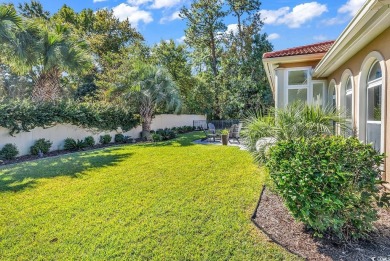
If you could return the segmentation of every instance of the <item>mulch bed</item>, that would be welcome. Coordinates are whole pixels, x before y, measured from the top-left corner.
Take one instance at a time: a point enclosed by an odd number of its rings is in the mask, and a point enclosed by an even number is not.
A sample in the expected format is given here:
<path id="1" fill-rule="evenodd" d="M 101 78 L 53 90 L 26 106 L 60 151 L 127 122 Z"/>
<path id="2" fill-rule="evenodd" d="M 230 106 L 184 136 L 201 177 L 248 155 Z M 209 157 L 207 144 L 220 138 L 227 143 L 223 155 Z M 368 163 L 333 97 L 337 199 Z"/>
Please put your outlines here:
<path id="1" fill-rule="evenodd" d="M 369 260 L 390 260 L 390 209 L 379 209 L 379 219 L 375 224 L 375 230 L 370 234 L 368 239 L 346 244 L 340 245 L 328 238 L 318 239 L 313 237 L 312 232 L 307 230 L 303 224 L 294 220 L 284 205 L 282 199 L 268 189 L 264 188 L 260 197 L 259 204 L 253 215 L 252 220 L 258 228 L 259 228 L 275 242 L 289 251 L 302 257 L 308 260 L 346 260 L 350 261 Z"/>

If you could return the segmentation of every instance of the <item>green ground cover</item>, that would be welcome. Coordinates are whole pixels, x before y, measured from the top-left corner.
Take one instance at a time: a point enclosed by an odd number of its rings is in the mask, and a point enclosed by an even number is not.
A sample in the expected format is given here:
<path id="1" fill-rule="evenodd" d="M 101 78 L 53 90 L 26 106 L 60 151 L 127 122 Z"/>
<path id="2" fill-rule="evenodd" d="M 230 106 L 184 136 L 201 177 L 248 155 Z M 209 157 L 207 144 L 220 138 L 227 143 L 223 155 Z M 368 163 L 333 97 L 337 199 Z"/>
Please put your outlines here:
<path id="1" fill-rule="evenodd" d="M 190 133 L 170 142 L 142 145 L 128 145 L 78 153 L 0 168 L 0 260 L 105 260 L 109 259 L 146 260 L 282 260 L 297 258 L 270 241 L 250 223 L 250 216 L 255 207 L 264 178 L 262 173 L 253 162 L 248 152 L 231 147 L 194 145 L 190 142 L 202 134 Z"/>

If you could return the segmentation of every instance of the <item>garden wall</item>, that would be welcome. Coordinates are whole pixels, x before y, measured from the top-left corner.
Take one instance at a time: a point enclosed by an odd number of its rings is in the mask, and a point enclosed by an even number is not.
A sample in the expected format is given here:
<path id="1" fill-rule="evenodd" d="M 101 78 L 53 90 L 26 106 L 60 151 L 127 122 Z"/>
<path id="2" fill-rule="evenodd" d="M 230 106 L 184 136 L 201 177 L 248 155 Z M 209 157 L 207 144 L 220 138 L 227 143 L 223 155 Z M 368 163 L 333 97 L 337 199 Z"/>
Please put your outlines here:
<path id="1" fill-rule="evenodd" d="M 14 135 L 14 137 L 9 135 L 9 130 L 4 128 L 0 127 L 0 149 L 6 144 L 9 143 L 15 144 L 19 151 L 19 156 L 30 154 L 30 148 L 37 139 L 43 138 L 48 139 L 53 142 L 51 150 L 58 150 L 62 149 L 66 138 L 83 139 L 87 136 L 93 136 L 98 143 L 100 135 L 109 134 L 113 137 L 116 133 L 121 133 L 121 130 L 109 132 L 100 132 L 98 133 L 72 125 L 64 125 L 60 124 L 53 127 L 45 129 L 41 128 L 36 128 L 28 132 L 22 132 Z M 194 120 L 206 120 L 206 116 L 202 115 L 184 115 L 165 114 L 161 115 L 157 115 L 153 120 L 151 126 L 153 130 L 184 126 L 192 126 Z M 134 138 L 139 138 L 141 130 L 141 125 L 122 134 Z"/>

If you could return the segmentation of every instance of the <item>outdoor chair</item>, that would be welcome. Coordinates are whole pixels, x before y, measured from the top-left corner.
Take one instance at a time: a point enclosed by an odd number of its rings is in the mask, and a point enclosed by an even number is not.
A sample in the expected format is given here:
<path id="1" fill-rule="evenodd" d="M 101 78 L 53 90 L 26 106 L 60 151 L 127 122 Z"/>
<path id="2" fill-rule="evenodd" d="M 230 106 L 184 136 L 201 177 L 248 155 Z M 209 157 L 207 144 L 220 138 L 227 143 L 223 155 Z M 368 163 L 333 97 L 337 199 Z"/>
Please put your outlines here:
<path id="1" fill-rule="evenodd" d="M 242 127 L 242 123 L 238 123 L 240 124 L 233 124 L 230 129 L 229 132 L 229 143 L 232 143 L 231 140 L 237 140 L 237 141 L 240 145 L 240 132 Z"/>
<path id="2" fill-rule="evenodd" d="M 207 130 L 203 130 L 206 136 L 207 141 L 210 141 L 211 139 L 215 142 L 217 135 L 215 127 L 213 123 L 208 123 L 208 128 Z"/>

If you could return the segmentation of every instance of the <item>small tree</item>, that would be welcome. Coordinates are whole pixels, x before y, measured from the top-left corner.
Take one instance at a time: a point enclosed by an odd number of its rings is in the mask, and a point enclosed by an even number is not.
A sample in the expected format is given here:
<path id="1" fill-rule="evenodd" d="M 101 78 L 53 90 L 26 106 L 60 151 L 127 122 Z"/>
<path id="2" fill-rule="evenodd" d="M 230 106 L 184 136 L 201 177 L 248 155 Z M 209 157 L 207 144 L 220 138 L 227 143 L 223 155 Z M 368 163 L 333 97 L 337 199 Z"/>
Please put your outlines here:
<path id="1" fill-rule="evenodd" d="M 156 111 L 160 107 L 165 107 L 165 111 L 172 110 L 176 112 L 180 111 L 181 103 L 180 96 L 178 91 L 168 72 L 164 69 L 149 65 L 143 64 L 136 65 L 133 73 L 134 81 L 127 96 L 129 101 L 137 107 L 141 118 L 142 130 L 144 134 L 150 133 L 152 119 Z"/>

